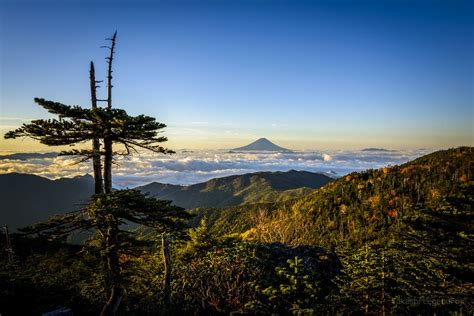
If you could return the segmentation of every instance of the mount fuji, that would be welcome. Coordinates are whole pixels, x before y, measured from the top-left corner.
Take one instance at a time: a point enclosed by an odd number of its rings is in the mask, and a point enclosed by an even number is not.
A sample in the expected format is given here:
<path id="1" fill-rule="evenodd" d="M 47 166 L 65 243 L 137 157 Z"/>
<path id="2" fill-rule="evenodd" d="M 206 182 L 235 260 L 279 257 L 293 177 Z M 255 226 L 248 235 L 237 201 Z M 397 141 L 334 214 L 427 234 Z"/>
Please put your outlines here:
<path id="1" fill-rule="evenodd" d="M 265 138 L 261 138 L 245 146 L 233 149 L 233 151 L 270 151 L 287 152 L 291 152 L 291 150 L 281 147 L 273 143 L 267 139 Z"/>

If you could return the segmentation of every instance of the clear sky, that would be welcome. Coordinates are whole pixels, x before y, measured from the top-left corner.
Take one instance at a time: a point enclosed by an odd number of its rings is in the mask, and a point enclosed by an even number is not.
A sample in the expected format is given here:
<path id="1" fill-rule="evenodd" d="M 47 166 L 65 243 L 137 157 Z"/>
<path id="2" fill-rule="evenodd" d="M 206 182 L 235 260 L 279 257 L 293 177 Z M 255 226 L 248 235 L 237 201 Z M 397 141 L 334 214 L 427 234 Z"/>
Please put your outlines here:
<path id="1" fill-rule="evenodd" d="M 266 137 L 282 146 L 295 149 L 382 147 L 393 148 L 444 148 L 462 145 L 473 145 L 474 2 L 450 0 L 398 1 L 168 1 L 44 1 L 0 0 L 0 68 L 0 133 L 15 127 L 25 120 L 47 117 L 46 113 L 32 101 L 35 96 L 69 104 L 89 106 L 88 63 L 94 59 L 99 78 L 104 78 L 106 50 L 99 48 L 114 31 L 118 31 L 114 97 L 115 106 L 124 108 L 131 113 L 152 115 L 169 126 L 166 131 L 171 148 L 230 148 L 243 145 L 260 137 Z M 29 151 L 46 149 L 27 141 L 6 141 L 1 139 L 0 151 Z"/>

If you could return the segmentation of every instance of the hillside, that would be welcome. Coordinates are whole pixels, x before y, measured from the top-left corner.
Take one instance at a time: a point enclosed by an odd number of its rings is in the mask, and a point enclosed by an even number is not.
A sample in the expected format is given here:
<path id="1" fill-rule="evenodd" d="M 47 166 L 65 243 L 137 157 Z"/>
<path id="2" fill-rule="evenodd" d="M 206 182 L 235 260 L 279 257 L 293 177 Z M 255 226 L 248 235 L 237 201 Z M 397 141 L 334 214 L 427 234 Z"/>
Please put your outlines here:
<path id="1" fill-rule="evenodd" d="M 33 175 L 25 174 L 12 173 L 0 175 L 0 199 L 2 202 L 2 210 L 0 213 L 0 225 L 8 225 L 13 229 L 25 226 L 37 222 L 46 220 L 53 215 L 72 211 L 85 202 L 93 193 L 93 180 L 91 176 L 83 176 L 53 180 Z"/>
<path id="2" fill-rule="evenodd" d="M 241 204 L 283 201 L 303 196 L 316 189 L 328 183 L 333 179 L 325 175 L 311 172 L 291 170 L 287 172 L 262 172 L 212 179 L 206 182 L 187 186 L 183 186 L 164 184 L 154 182 L 138 188 L 143 192 L 147 193 L 156 198 L 166 200 L 171 200 L 177 205 L 189 209 L 204 207 L 221 207 L 241 205 Z"/>
<path id="3" fill-rule="evenodd" d="M 214 179 L 187 187 L 168 184 L 153 183 L 137 188 L 157 198 L 174 201 L 177 205 L 187 208 L 205 207 L 216 206 L 220 207 L 259 202 L 280 201 L 300 197 L 325 184 L 333 179 L 324 175 L 300 171 L 290 171 L 288 172 L 264 172 Z M 25 226 L 48 219 L 51 215 L 73 211 L 93 194 L 93 179 L 90 175 L 71 178 L 52 180 L 34 175 L 13 173 L 0 175 L 0 197 L 2 201 L 2 211 L 0 215 L 0 225 L 8 225 L 13 229 Z"/>
<path id="4" fill-rule="evenodd" d="M 334 181 L 302 198 L 284 203 L 261 204 L 215 210 L 207 209 L 197 211 L 198 217 L 207 217 L 209 230 L 216 235 L 228 235 L 239 236 L 243 241 L 261 244 L 282 244 L 298 247 L 304 245 L 318 245 L 335 251 L 343 266 L 342 274 L 335 282 L 341 286 L 333 298 L 332 306 L 340 306 L 342 314 L 349 314 L 355 310 L 361 313 L 382 314 L 389 310 L 394 314 L 437 314 L 472 313 L 473 308 L 471 296 L 474 289 L 474 276 L 472 248 L 474 244 L 474 147 L 462 147 L 433 153 L 399 166 L 350 174 Z M 429 298 L 422 302 L 408 301 L 414 298 Z"/>
<path id="5" fill-rule="evenodd" d="M 467 147 L 436 152 L 399 166 L 350 174 L 334 181 L 300 199 L 284 203 L 275 203 L 252 205 L 217 210 L 207 209 L 197 212 L 198 217 L 206 216 L 210 218 L 210 229 L 216 233 L 243 233 L 246 239 L 270 242 L 280 242 L 297 245 L 304 244 L 314 244 L 333 247 L 339 244 L 359 244 L 369 240 L 388 240 L 391 233 L 395 233 L 404 227 L 404 220 L 414 215 L 418 209 L 443 207 L 447 200 L 466 195 L 468 199 L 473 199 L 473 173 L 474 149 Z"/>

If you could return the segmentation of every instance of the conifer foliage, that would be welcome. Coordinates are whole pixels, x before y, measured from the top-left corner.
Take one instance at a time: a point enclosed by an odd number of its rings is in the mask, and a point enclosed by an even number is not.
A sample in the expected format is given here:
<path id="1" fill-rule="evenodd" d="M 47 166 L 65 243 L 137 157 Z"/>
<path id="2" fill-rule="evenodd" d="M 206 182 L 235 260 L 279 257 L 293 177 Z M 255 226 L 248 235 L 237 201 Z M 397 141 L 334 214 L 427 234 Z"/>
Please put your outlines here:
<path id="1" fill-rule="evenodd" d="M 110 128 L 110 139 L 116 144 L 122 145 L 122 151 L 114 152 L 118 154 L 128 154 L 141 148 L 160 153 L 173 153 L 173 151 L 161 146 L 160 143 L 168 141 L 166 137 L 160 135 L 162 129 L 166 127 L 164 123 L 157 122 L 155 118 L 143 115 L 131 116 L 123 109 L 110 109 L 98 108 L 94 110 L 83 108 L 77 105 L 71 106 L 35 97 L 35 102 L 52 114 L 57 115 L 59 119 L 41 119 L 33 121 L 5 134 L 5 139 L 13 139 L 23 137 L 28 137 L 39 141 L 43 144 L 50 146 L 62 146 L 77 145 L 90 142 L 96 136 L 103 140 L 106 132 Z M 92 149 L 73 149 L 61 151 L 61 155 L 78 155 L 87 159 L 92 158 Z"/>

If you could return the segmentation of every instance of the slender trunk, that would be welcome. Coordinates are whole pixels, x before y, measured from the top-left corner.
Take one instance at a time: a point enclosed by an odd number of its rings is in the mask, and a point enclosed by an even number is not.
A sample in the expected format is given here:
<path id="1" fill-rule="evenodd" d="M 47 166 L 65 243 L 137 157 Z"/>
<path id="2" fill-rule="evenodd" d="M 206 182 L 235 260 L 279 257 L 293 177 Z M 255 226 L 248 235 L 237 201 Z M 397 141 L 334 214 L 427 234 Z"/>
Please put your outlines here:
<path id="1" fill-rule="evenodd" d="M 123 291 L 122 287 L 119 254 L 117 247 L 119 243 L 118 238 L 118 224 L 112 215 L 108 215 L 107 226 L 104 243 L 105 251 L 104 255 L 106 279 L 106 285 L 109 298 L 108 299 L 101 312 L 101 316 L 115 315 L 121 302 L 123 295 Z"/>
<path id="2" fill-rule="evenodd" d="M 92 152 L 93 168 L 95 187 L 95 194 L 99 194 L 103 193 L 102 167 L 101 166 L 100 141 L 98 137 L 94 135 L 93 142 L 93 148 Z M 97 108 L 96 84 L 94 64 L 92 61 L 90 64 L 90 79 L 91 97 L 92 109 L 94 112 Z"/>
<path id="3" fill-rule="evenodd" d="M 170 301 L 171 291 L 171 275 L 172 271 L 171 264 L 169 249 L 169 243 L 168 239 L 165 234 L 164 232 L 162 235 L 162 245 L 163 259 L 165 275 L 164 276 L 164 285 L 163 300 L 165 305 L 169 305 Z"/>
<path id="4" fill-rule="evenodd" d="M 4 225 L 5 233 L 6 244 L 5 248 L 7 253 L 9 263 L 10 262 L 12 262 L 13 258 L 13 250 L 10 238 L 8 225 Z"/>
<path id="5" fill-rule="evenodd" d="M 109 57 L 106 58 L 108 61 L 107 84 L 107 108 L 111 110 L 112 104 L 112 86 L 113 88 L 112 81 L 112 72 L 113 57 L 115 48 L 116 38 L 117 32 L 115 32 L 113 36 L 110 40 L 111 40 L 110 52 Z"/>
<path id="6" fill-rule="evenodd" d="M 104 171 L 103 169 L 104 175 L 104 183 L 105 193 L 111 193 L 112 191 L 112 161 L 113 157 L 112 146 L 112 142 L 110 138 L 110 136 L 108 136 L 104 138 Z"/>
<path id="7" fill-rule="evenodd" d="M 107 128 L 106 135 L 104 139 L 104 148 L 105 152 L 104 163 L 104 179 L 105 193 L 112 193 L 112 169 L 113 151 L 112 147 L 113 143 L 112 137 L 112 133 L 110 125 L 110 120 L 107 124 Z M 112 106 L 112 72 L 113 58 L 116 40 L 117 31 L 116 31 L 111 39 L 110 53 L 108 58 L 107 56 L 108 63 L 107 82 L 107 109 L 110 113 Z"/>
<path id="8" fill-rule="evenodd" d="M 123 296 L 118 249 L 117 248 L 119 244 L 118 239 L 118 224 L 110 217 L 108 232 L 105 240 L 106 254 L 106 269 L 108 282 L 109 298 L 101 313 L 102 316 L 109 315 L 115 315 L 121 302 Z M 106 132 L 104 138 L 104 166 L 103 170 L 104 184 L 104 189 L 107 194 L 112 193 L 112 176 L 113 142 L 110 117 L 109 120 L 105 122 L 106 126 Z M 116 31 L 111 39 L 110 53 L 108 58 L 107 56 L 108 64 L 107 87 L 107 111 L 111 114 L 112 102 L 112 68 L 116 37 Z"/>
<path id="9" fill-rule="evenodd" d="M 382 250 L 382 270 L 381 274 L 382 288 L 381 298 L 382 304 L 382 308 L 381 315 L 384 316 L 385 316 L 385 254 L 383 248 Z"/>
<path id="10" fill-rule="evenodd" d="M 365 292 L 366 290 L 365 297 L 365 307 L 364 309 L 365 313 L 363 314 L 367 315 L 368 314 L 369 306 L 369 295 L 368 291 L 369 285 L 369 280 L 368 273 L 369 275 L 368 266 L 368 257 L 369 253 L 367 243 L 365 243 L 365 258 L 364 262 L 365 274 L 365 283 L 366 287 Z"/>

